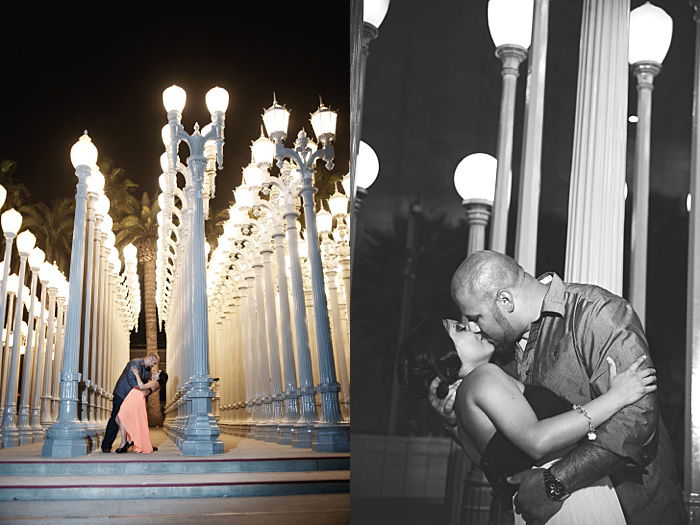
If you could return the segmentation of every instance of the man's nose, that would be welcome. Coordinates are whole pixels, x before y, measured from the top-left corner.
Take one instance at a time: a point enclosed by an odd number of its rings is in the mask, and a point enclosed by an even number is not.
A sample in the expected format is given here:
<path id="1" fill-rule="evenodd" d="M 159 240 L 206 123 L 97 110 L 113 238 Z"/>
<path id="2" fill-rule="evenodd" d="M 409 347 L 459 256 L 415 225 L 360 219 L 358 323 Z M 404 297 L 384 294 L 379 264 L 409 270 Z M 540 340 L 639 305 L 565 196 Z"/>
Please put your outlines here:
<path id="1" fill-rule="evenodd" d="M 473 321 L 469 321 L 468 323 L 468 327 L 471 332 L 475 333 L 479 333 L 481 332 L 480 328 L 477 323 Z"/>

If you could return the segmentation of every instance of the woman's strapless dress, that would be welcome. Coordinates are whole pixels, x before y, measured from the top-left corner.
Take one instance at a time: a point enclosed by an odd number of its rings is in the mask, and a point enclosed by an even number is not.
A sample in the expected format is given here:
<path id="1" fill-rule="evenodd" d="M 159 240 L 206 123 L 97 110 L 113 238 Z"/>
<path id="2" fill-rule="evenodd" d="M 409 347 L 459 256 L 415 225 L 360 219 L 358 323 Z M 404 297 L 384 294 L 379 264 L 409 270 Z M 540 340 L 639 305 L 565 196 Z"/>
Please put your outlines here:
<path id="1" fill-rule="evenodd" d="M 565 500 L 560 511 L 547 522 L 548 525 L 592 525 L 596 524 L 625 525 L 625 520 L 617 496 L 609 478 L 605 477 L 594 485 L 576 491 Z M 483 452 L 480 465 L 493 488 L 502 496 L 512 498 L 518 487 L 510 484 L 505 480 L 509 476 L 533 467 L 537 462 L 517 447 L 500 431 L 496 431 Z M 539 420 L 557 415 L 572 409 L 571 405 L 548 389 L 532 385 L 526 385 L 524 395 Z M 526 523 L 517 513 L 513 522 L 517 525 Z M 553 460 L 542 467 L 547 467 L 557 461 Z"/>
<path id="2" fill-rule="evenodd" d="M 146 402 L 145 397 L 140 390 L 133 388 L 124 400 L 120 408 L 118 415 L 119 420 L 126 430 L 129 440 L 133 442 L 133 449 L 135 452 L 152 453 L 153 449 L 149 431 L 146 408 Z"/>

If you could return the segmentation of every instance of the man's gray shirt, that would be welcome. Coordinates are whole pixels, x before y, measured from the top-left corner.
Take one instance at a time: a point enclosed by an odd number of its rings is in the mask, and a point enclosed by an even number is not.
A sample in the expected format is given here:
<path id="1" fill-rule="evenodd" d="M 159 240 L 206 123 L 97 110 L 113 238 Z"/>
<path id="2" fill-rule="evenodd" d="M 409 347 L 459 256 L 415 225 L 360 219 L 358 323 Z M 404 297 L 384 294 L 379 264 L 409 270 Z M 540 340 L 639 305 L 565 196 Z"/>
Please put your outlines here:
<path id="1" fill-rule="evenodd" d="M 132 388 L 138 386 L 138 382 L 135 376 L 131 371 L 131 367 L 134 366 L 138 368 L 139 375 L 144 383 L 148 382 L 151 377 L 150 369 L 144 365 L 144 359 L 138 358 L 128 362 L 121 374 L 117 382 L 113 392 L 114 396 L 119 397 L 123 399 L 127 397 Z"/>

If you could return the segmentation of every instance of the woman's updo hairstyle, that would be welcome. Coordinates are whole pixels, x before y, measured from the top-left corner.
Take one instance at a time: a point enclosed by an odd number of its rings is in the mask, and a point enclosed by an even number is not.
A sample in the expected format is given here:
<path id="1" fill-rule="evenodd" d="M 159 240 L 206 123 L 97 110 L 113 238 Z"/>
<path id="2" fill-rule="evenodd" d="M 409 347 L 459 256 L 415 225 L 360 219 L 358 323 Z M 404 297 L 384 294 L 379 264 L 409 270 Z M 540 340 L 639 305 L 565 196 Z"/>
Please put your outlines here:
<path id="1" fill-rule="evenodd" d="M 441 383 L 437 391 L 438 397 L 443 398 L 447 395 L 448 386 L 459 379 L 459 373 L 462 364 L 452 339 L 445 328 L 443 319 L 439 317 L 429 317 L 422 321 L 407 334 L 400 345 L 396 372 L 399 383 L 416 397 L 427 397 L 430 385 L 435 377 L 440 377 Z"/>

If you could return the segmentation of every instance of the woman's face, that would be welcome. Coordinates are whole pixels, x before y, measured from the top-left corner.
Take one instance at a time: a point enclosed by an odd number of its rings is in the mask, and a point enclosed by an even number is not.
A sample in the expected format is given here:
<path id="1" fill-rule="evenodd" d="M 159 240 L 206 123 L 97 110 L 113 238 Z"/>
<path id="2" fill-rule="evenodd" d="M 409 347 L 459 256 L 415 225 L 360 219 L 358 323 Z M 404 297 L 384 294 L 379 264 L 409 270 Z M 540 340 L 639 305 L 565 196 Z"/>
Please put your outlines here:
<path id="1" fill-rule="evenodd" d="M 443 322 L 444 326 L 455 345 L 456 350 L 462 363 L 462 368 L 459 375 L 463 377 L 474 368 L 488 362 L 493 354 L 494 350 L 494 346 L 484 337 L 479 333 L 472 332 L 463 324 L 451 319 L 445 319 Z"/>

